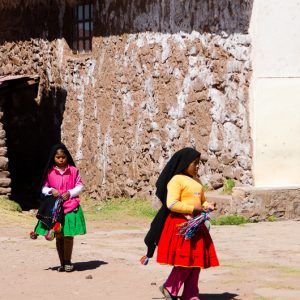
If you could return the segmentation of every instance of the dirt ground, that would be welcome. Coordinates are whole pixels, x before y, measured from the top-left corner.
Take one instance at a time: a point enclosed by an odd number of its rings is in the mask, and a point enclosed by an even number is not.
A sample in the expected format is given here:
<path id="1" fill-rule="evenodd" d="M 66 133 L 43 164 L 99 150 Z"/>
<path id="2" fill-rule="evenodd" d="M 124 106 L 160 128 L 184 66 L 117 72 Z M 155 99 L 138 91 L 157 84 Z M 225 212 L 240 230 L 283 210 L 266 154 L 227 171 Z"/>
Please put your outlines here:
<path id="1" fill-rule="evenodd" d="M 30 299 L 67 299 L 136 300 L 163 299 L 158 289 L 170 271 L 171 267 L 158 265 L 153 257 L 147 266 L 140 265 L 139 259 L 145 252 L 143 238 L 149 225 L 149 221 L 142 221 L 134 224 L 130 221 L 117 222 L 87 222 L 88 232 L 85 236 L 76 237 L 73 258 L 77 270 L 72 273 L 59 273 L 53 268 L 59 265 L 54 241 L 50 242 L 41 237 L 36 240 L 30 240 L 28 234 L 33 228 L 35 221 L 34 217 L 21 215 L 12 217 L 5 215 L 0 210 L 0 299 L 10 300 L 19 299 L 25 300 Z M 282 221 L 251 224 L 240 226 L 213 226 L 211 232 L 220 261 L 221 267 L 202 270 L 199 283 L 200 295 L 200 300 L 221 300 L 240 299 L 247 300 L 254 299 L 259 300 L 276 299 L 300 299 L 300 221 Z"/>

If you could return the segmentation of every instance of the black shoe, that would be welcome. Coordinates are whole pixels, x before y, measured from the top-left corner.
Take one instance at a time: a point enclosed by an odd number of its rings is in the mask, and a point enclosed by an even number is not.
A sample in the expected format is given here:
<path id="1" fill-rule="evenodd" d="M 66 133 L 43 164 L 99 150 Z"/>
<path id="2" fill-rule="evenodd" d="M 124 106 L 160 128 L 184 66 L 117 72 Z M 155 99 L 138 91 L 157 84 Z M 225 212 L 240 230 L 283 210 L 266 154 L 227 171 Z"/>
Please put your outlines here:
<path id="1" fill-rule="evenodd" d="M 74 269 L 74 265 L 70 263 L 71 264 L 65 264 L 64 266 L 64 270 L 67 272 L 72 272 Z"/>
<path id="2" fill-rule="evenodd" d="M 62 265 L 58 267 L 57 270 L 59 272 L 64 272 L 65 271 L 65 267 L 66 266 Z"/>

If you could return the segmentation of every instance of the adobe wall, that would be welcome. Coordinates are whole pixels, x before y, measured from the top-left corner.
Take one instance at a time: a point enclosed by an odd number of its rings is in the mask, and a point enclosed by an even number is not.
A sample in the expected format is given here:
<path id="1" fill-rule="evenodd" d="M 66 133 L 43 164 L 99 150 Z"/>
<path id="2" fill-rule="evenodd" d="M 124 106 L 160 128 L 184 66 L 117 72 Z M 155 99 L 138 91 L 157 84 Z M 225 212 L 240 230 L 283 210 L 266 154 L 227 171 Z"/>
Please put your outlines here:
<path id="1" fill-rule="evenodd" d="M 233 178 L 243 184 L 252 184 L 252 143 L 250 134 L 248 106 L 249 99 L 248 92 L 251 69 L 250 57 L 251 43 L 247 30 L 252 8 L 250 1 L 203 1 L 202 7 L 197 1 L 123 1 L 117 8 L 112 4 L 116 1 L 95 2 L 95 34 L 92 54 L 73 54 L 64 38 L 38 38 L 22 41 L 5 41 L 0 47 L 0 74 L 40 74 L 40 95 L 43 90 L 65 89 L 67 95 L 61 130 L 62 138 L 71 151 L 80 169 L 88 192 L 95 197 L 105 197 L 123 195 L 148 197 L 153 194 L 155 182 L 159 173 L 172 154 L 181 147 L 194 146 L 202 153 L 200 173 L 202 181 L 216 188 L 222 186 L 224 178 Z M 59 19 L 63 29 L 66 20 Z"/>

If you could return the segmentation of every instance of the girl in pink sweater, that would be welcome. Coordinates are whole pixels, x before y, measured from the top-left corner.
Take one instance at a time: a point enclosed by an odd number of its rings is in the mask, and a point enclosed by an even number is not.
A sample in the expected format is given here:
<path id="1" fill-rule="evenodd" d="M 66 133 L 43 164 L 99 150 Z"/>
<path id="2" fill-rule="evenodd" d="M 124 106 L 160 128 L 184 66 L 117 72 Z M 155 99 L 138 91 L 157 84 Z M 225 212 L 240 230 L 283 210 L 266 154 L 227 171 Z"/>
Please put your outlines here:
<path id="1" fill-rule="evenodd" d="M 86 227 L 83 212 L 80 204 L 79 193 L 83 190 L 83 186 L 79 172 L 69 152 L 64 144 L 58 144 L 53 147 L 44 173 L 43 180 L 42 193 L 46 199 L 50 197 L 57 199 L 60 197 L 62 201 L 62 209 L 63 213 L 61 218 L 62 228 L 60 233 L 56 234 L 56 247 L 61 264 L 58 268 L 58 271 L 63 271 L 70 272 L 74 270 L 74 266 L 71 262 L 74 236 L 80 234 L 86 234 Z M 34 231 L 38 235 L 46 235 L 49 231 L 49 227 L 46 226 L 42 216 Z"/>

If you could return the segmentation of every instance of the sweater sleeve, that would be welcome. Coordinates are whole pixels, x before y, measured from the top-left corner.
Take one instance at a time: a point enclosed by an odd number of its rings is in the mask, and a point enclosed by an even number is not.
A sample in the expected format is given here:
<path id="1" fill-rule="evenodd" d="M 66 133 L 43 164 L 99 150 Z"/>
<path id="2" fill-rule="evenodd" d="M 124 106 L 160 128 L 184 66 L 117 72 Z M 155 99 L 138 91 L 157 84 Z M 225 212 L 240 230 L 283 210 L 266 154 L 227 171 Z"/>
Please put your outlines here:
<path id="1" fill-rule="evenodd" d="M 205 196 L 204 191 L 202 188 L 201 199 L 201 203 L 202 205 L 205 209 L 208 208 L 208 203 Z"/>
<path id="2" fill-rule="evenodd" d="M 185 214 L 192 214 L 194 209 L 194 205 L 187 204 L 181 201 L 181 197 L 182 187 L 178 179 L 174 177 L 170 180 L 170 181 L 167 186 L 167 206 L 171 211 L 180 213 Z"/>
<path id="3" fill-rule="evenodd" d="M 68 191 L 70 194 L 70 198 L 76 197 L 77 196 L 83 191 L 84 187 L 84 186 L 81 179 L 79 172 L 79 171 L 76 167 L 74 176 L 75 178 L 74 182 L 75 186 L 73 188 L 68 190 Z"/>
<path id="4" fill-rule="evenodd" d="M 42 189 L 42 194 L 46 196 L 52 195 L 52 188 L 47 186 L 44 186 Z"/>
<path id="5" fill-rule="evenodd" d="M 48 176 L 48 175 L 47 173 L 46 179 L 44 181 L 42 189 L 42 194 L 46 196 L 48 196 L 52 194 L 52 188 L 49 183 Z"/>
<path id="6" fill-rule="evenodd" d="M 82 192 L 84 187 L 83 186 L 82 184 L 78 184 L 80 185 L 76 185 L 73 189 L 68 190 L 68 191 L 70 194 L 70 198 L 76 197 L 77 196 Z"/>

